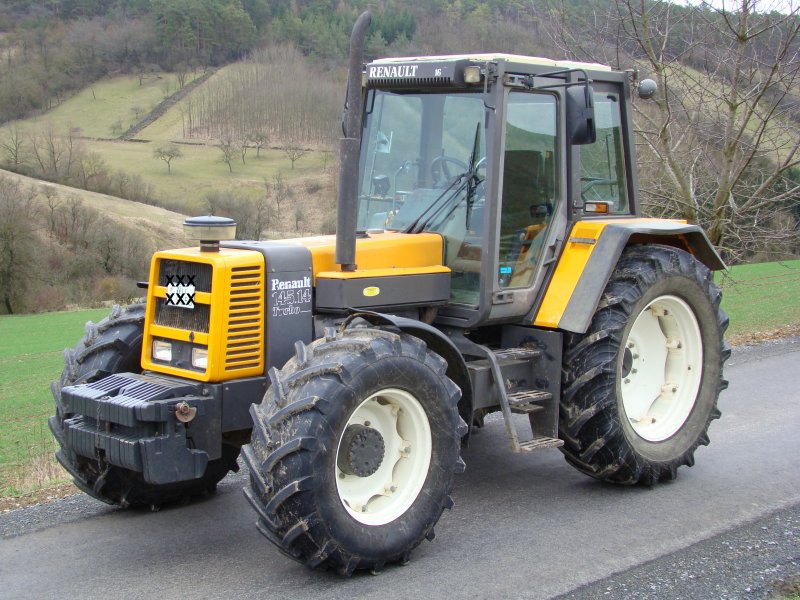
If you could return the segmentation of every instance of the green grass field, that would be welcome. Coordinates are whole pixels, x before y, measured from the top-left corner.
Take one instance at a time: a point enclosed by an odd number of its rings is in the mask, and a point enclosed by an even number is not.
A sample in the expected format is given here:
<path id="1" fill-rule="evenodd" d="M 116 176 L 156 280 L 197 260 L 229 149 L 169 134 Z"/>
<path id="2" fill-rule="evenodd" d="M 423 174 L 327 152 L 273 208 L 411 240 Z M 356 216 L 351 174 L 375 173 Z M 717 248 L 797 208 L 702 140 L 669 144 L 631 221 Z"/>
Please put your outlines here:
<path id="1" fill-rule="evenodd" d="M 82 336 L 86 321 L 99 321 L 108 313 L 107 309 L 90 310 L 23 316 L 0 316 L 0 421 L 5 425 L 0 441 L 0 496 L 18 495 L 30 489 L 21 483 L 23 472 L 41 456 L 51 454 L 56 448 L 45 422 L 53 410 L 49 386 L 51 381 L 59 376 L 63 366 L 62 352 L 64 348 L 74 345 Z M 732 336 L 773 330 L 784 325 L 800 324 L 800 260 L 733 267 L 726 275 L 718 274 L 717 281 L 724 287 L 723 308 L 729 313 L 731 324 L 728 334 Z"/>
<path id="2" fill-rule="evenodd" d="M 180 144 L 183 157 L 173 160 L 170 174 L 164 162 L 153 158 L 153 151 L 164 141 L 153 141 L 148 143 L 95 141 L 90 145 L 94 151 L 99 152 L 110 167 L 140 174 L 144 179 L 155 187 L 157 197 L 174 210 L 183 206 L 188 215 L 205 209 L 204 199 L 208 192 L 248 187 L 254 193 L 263 193 L 264 178 L 271 183 L 274 176 L 280 171 L 288 181 L 322 173 L 322 156 L 320 152 L 312 152 L 299 159 L 291 171 L 288 158 L 279 150 L 261 150 L 260 158 L 256 158 L 254 149 L 249 150 L 244 164 L 237 158 L 230 173 L 227 165 L 219 161 L 222 153 L 214 146 Z"/>
<path id="3" fill-rule="evenodd" d="M 716 273 L 716 280 L 723 290 L 723 306 L 730 318 L 729 336 L 774 330 L 784 325 L 800 323 L 800 260 L 734 266 L 726 273 Z"/>
<path id="4" fill-rule="evenodd" d="M 233 172 L 220 160 L 221 152 L 213 145 L 182 139 L 181 106 L 202 89 L 202 84 L 173 106 L 162 116 L 136 135 L 137 141 L 82 139 L 79 143 L 89 151 L 99 153 L 111 170 L 141 175 L 145 182 L 154 186 L 156 196 L 167 207 L 190 215 L 205 211 L 205 197 L 208 192 L 244 188 L 252 195 L 263 193 L 264 178 L 270 182 L 279 171 L 289 183 L 320 175 L 322 171 L 323 157 L 321 152 L 310 152 L 296 162 L 293 170 L 285 154 L 277 149 L 264 149 L 257 160 L 255 149 L 249 149 L 244 164 L 237 158 L 232 164 Z M 140 86 L 137 76 L 120 76 L 102 80 L 87 88 L 41 116 L 14 123 L 24 132 L 34 132 L 51 124 L 59 134 L 70 129 L 83 138 L 116 138 L 131 125 L 153 110 L 165 97 L 178 91 L 177 76 L 168 72 L 148 76 Z M 183 156 L 172 161 L 171 175 L 165 163 L 153 157 L 154 150 L 174 140 L 194 142 L 179 146 Z M 114 130 L 113 123 L 121 123 L 121 130 Z"/>
<path id="5" fill-rule="evenodd" d="M 178 90 L 177 75 L 169 73 L 160 73 L 147 76 L 140 85 L 138 76 L 119 76 L 101 80 L 81 91 L 42 116 L 19 122 L 22 127 L 38 126 L 49 123 L 58 124 L 59 128 L 68 127 L 77 130 L 78 135 L 92 137 L 117 137 L 154 108 L 166 97 Z M 114 122 L 119 122 L 122 130 L 113 130 Z M 187 78 L 188 83 L 194 76 L 190 74 Z"/>
<path id="6" fill-rule="evenodd" d="M 49 388 L 51 381 L 59 376 L 63 366 L 63 349 L 74 345 L 82 335 L 87 320 L 98 321 L 108 313 L 108 309 L 91 310 L 22 316 L 0 316 L 0 421 L 5 426 L 0 439 L 0 497 L 25 491 L 19 487 L 20 472 L 44 452 L 51 452 L 54 448 L 46 420 L 53 412 L 53 403 Z"/>

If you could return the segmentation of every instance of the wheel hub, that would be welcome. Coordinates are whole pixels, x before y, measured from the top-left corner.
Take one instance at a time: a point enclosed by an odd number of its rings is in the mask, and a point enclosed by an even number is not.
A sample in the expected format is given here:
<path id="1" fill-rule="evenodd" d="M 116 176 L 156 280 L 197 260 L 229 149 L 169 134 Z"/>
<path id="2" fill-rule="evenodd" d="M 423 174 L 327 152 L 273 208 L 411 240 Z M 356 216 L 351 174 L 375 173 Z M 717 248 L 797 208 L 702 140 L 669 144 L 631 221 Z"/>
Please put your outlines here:
<path id="1" fill-rule="evenodd" d="M 360 477 L 368 477 L 377 472 L 383 460 L 385 452 L 385 445 L 383 437 L 378 430 L 363 424 L 354 424 L 348 426 L 343 435 L 337 460 L 337 465 L 343 473 Z"/>
<path id="2" fill-rule="evenodd" d="M 702 374 L 702 342 L 698 322 L 691 307 L 683 300 L 675 296 L 665 295 L 653 300 L 638 314 L 623 346 L 619 366 L 620 386 L 624 410 L 632 428 L 638 435 L 651 442 L 663 441 L 676 433 L 687 419 L 694 405 Z"/>
<path id="3" fill-rule="evenodd" d="M 425 409 L 415 397 L 407 391 L 395 388 L 385 388 L 373 394 L 360 403 L 351 414 L 340 438 L 337 450 L 335 468 L 337 492 L 347 512 L 357 521 L 366 525 L 383 525 L 396 519 L 411 507 L 423 486 L 428 474 L 432 451 L 432 437 L 430 425 Z"/>

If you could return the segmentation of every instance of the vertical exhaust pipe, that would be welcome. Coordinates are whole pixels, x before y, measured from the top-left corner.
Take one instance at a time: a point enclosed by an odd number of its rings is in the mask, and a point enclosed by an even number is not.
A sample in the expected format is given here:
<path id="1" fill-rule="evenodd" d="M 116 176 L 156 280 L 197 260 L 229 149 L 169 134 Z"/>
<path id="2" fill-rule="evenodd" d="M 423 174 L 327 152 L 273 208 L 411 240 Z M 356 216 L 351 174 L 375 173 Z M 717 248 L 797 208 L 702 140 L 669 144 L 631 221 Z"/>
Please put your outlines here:
<path id="1" fill-rule="evenodd" d="M 355 257 L 359 164 L 362 122 L 363 103 L 361 86 L 363 53 L 367 32 L 371 19 L 370 11 L 365 11 L 358 18 L 351 32 L 347 92 L 345 110 L 343 117 L 343 136 L 340 140 L 340 164 L 336 240 L 336 261 L 341 267 L 342 271 L 356 271 Z"/>

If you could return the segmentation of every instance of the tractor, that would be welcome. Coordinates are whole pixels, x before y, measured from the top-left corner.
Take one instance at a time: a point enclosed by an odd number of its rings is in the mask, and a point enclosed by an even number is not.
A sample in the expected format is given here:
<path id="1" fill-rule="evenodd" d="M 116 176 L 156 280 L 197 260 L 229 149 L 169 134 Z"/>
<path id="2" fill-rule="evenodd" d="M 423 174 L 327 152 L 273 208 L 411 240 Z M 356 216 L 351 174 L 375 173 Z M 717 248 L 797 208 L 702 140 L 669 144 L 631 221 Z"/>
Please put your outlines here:
<path id="1" fill-rule="evenodd" d="M 517 454 L 558 447 L 571 466 L 600 481 L 649 486 L 674 479 L 681 465 L 692 466 L 697 446 L 708 444 L 729 351 L 722 337 L 728 323 L 711 273 L 725 266 L 700 227 L 682 221 L 641 218 L 631 105 L 657 93 L 653 82 L 606 66 L 505 54 L 474 54 L 382 59 L 363 64 L 363 47 L 370 16 L 364 12 L 353 27 L 342 130 L 336 235 L 275 241 L 238 241 L 232 220 L 211 216 L 189 218 L 184 227 L 194 246 L 153 255 L 144 303 L 115 309 L 66 352 L 62 377 L 52 387 L 57 412 L 48 422 L 60 446 L 57 458 L 84 492 L 112 505 L 158 507 L 208 492 L 242 460 L 250 475 L 244 494 L 256 513 L 257 527 L 281 552 L 311 567 L 333 568 L 344 574 L 407 562 L 413 549 L 432 536 L 443 510 L 451 508 L 454 477 L 466 468 L 459 452 L 488 415 L 504 421 L 509 450 Z"/>

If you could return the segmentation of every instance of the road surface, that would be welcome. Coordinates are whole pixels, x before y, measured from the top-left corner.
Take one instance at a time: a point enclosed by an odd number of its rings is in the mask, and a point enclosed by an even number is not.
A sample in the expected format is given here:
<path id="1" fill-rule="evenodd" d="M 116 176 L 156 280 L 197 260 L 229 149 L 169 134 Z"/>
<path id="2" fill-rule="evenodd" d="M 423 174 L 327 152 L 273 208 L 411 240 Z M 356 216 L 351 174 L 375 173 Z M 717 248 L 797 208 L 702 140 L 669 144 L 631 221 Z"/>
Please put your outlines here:
<path id="1" fill-rule="evenodd" d="M 56 503 L 14 511 L 0 516 L 0 597 L 165 598 L 428 598 L 546 598 L 591 589 L 591 584 L 617 574 L 647 572 L 647 563 L 800 504 L 800 391 L 800 338 L 735 350 L 725 373 L 732 383 L 719 402 L 724 417 L 711 425 L 711 446 L 698 449 L 696 466 L 680 469 L 677 481 L 651 489 L 614 487 L 591 480 L 569 467 L 556 449 L 524 456 L 511 454 L 499 419 L 487 423 L 464 453 L 468 471 L 456 481 L 454 510 L 444 513 L 433 541 L 417 548 L 408 566 L 392 566 L 379 575 L 359 574 L 349 579 L 330 573 L 311 571 L 279 554 L 254 528 L 255 514 L 242 496 L 243 474 L 225 479 L 216 495 L 191 505 L 155 513 L 116 510 L 79 495 Z"/>

